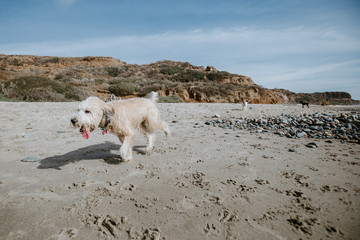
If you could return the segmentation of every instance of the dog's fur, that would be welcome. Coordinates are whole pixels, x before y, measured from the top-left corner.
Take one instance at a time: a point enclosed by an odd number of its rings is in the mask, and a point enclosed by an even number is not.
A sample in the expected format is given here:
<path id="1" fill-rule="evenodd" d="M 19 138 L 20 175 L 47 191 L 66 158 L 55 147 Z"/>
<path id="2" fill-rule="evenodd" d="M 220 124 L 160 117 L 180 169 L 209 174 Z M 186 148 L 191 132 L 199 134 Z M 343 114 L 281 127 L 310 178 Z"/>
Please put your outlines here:
<path id="1" fill-rule="evenodd" d="M 71 125 L 74 127 L 79 127 L 85 139 L 90 138 L 90 133 L 97 128 L 101 128 L 117 136 L 122 144 L 120 151 L 120 155 L 124 162 L 132 160 L 132 147 L 134 139 L 138 130 L 147 136 L 148 142 L 146 149 L 146 153 L 150 153 L 151 149 L 153 148 L 155 135 L 154 132 L 158 130 L 163 130 L 166 136 L 170 136 L 170 131 L 166 122 L 162 121 L 156 103 L 158 99 L 158 93 L 152 92 L 149 96 L 149 98 L 135 98 L 124 100 L 106 102 L 96 97 L 90 97 L 80 103 L 77 115 L 71 119 Z"/>
<path id="2" fill-rule="evenodd" d="M 306 106 L 309 108 L 309 102 L 300 101 L 301 105 L 302 103 L 302 107 L 303 109 L 305 105 Z"/>

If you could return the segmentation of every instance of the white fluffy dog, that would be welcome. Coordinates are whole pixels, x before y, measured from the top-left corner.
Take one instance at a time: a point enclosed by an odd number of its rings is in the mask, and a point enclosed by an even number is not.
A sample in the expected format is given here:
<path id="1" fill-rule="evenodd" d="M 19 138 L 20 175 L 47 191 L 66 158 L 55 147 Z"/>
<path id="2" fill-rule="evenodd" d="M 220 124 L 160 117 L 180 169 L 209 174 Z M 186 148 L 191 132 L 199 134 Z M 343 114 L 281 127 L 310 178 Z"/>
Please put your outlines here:
<path id="1" fill-rule="evenodd" d="M 79 127 L 84 139 L 88 139 L 92 131 L 99 127 L 104 131 L 108 131 L 117 136 L 122 144 L 120 151 L 120 155 L 124 162 L 132 160 L 132 147 L 134 139 L 138 130 L 147 136 L 148 142 L 146 149 L 146 153 L 149 154 L 154 145 L 155 131 L 159 130 L 163 130 L 166 136 L 169 136 L 170 132 L 169 128 L 166 122 L 162 121 L 156 103 L 158 99 L 158 94 L 154 92 L 150 92 L 149 98 L 135 98 L 124 100 L 106 102 L 96 97 L 90 97 L 80 103 L 76 117 L 71 119 L 71 125 L 74 127 Z"/>

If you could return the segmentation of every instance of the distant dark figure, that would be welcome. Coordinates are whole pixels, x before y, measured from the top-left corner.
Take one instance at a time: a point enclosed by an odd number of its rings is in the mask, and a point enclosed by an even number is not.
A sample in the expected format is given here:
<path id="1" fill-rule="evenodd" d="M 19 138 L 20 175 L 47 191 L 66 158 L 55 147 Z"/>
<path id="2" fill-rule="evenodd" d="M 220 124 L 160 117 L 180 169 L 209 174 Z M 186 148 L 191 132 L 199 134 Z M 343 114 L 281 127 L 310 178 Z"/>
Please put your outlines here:
<path id="1" fill-rule="evenodd" d="M 309 108 L 309 102 L 306 102 L 300 101 L 301 105 L 302 103 L 302 107 L 303 109 L 305 105 L 306 106 Z"/>

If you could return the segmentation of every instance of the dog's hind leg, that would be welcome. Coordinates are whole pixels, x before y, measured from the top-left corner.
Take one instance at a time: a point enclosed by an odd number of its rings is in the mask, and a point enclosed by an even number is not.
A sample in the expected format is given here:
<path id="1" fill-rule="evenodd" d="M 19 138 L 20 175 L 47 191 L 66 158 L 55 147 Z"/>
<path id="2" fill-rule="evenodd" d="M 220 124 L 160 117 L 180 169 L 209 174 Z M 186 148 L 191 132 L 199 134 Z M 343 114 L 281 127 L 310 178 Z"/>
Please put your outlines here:
<path id="1" fill-rule="evenodd" d="M 171 133 L 171 132 L 168 125 L 165 121 L 162 121 L 162 127 L 161 128 L 164 132 L 167 138 L 168 137 L 169 137 Z"/>
<path id="2" fill-rule="evenodd" d="M 155 134 L 153 133 L 147 133 L 146 136 L 147 136 L 148 144 L 145 151 L 146 154 L 150 154 L 150 153 L 153 148 L 154 144 Z"/>
<path id="3" fill-rule="evenodd" d="M 135 136 L 133 135 L 127 135 L 129 136 L 125 136 L 124 139 L 122 146 L 121 145 L 119 152 L 120 150 L 120 155 L 123 160 L 123 161 L 127 162 L 132 160 L 133 159 L 132 154 L 132 147 L 133 141 Z"/>

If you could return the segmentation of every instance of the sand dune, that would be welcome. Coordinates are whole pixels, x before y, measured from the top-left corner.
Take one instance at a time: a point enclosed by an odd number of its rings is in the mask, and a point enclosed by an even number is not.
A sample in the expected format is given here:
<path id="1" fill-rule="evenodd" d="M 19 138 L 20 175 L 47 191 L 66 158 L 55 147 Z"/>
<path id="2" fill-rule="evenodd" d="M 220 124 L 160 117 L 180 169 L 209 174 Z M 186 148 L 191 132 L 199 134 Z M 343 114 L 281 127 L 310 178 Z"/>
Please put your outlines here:
<path id="1" fill-rule="evenodd" d="M 294 114 L 322 112 L 333 113 L 359 112 L 360 108 L 312 106 L 308 109 L 297 105 L 250 105 L 253 109 L 241 112 L 241 106 L 236 104 L 159 104 L 162 117 L 169 125 L 173 134 L 167 140 L 163 134 L 158 132 L 154 150 L 150 156 L 144 155 L 146 140 L 140 133 L 135 142 L 133 162 L 121 162 L 118 155 L 120 144 L 114 135 L 102 135 L 100 129 L 85 141 L 76 129 L 70 128 L 70 119 L 76 111 L 78 103 L 10 103 L 0 102 L 0 116 L 0 239 L 358 239 L 360 234 L 360 145 L 355 143 L 342 143 L 339 139 L 329 143 L 324 141 L 306 138 L 292 139 L 281 137 L 272 133 L 253 133 L 246 130 L 223 129 L 204 124 L 215 114 L 229 118 L 265 116 L 276 116 L 282 113 Z M 22 162 L 27 157 L 40 158 L 38 162 Z M 304 145 L 310 142 L 316 142 L 318 148 L 308 148 Z M 296 148 L 296 152 L 289 152 L 290 148 Z"/>

